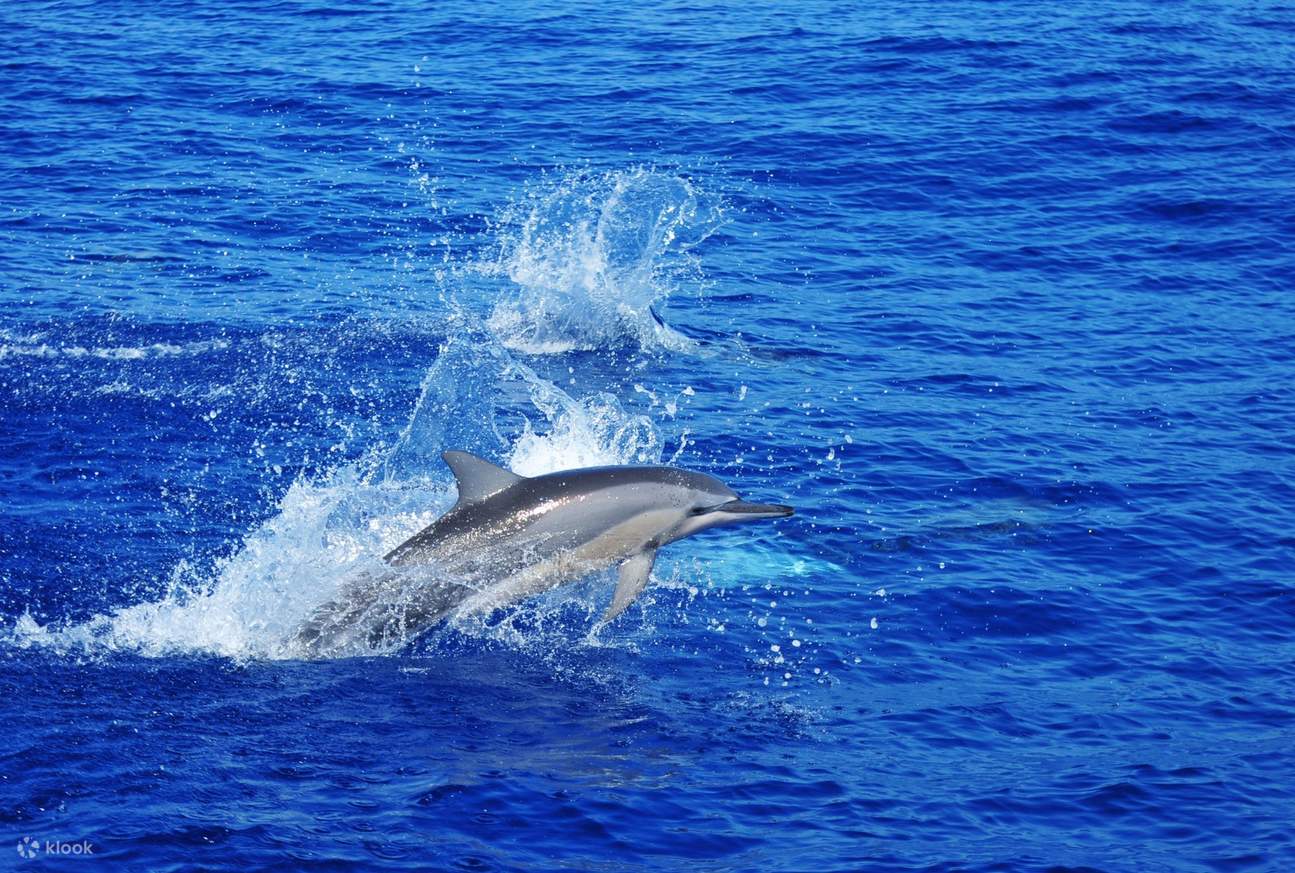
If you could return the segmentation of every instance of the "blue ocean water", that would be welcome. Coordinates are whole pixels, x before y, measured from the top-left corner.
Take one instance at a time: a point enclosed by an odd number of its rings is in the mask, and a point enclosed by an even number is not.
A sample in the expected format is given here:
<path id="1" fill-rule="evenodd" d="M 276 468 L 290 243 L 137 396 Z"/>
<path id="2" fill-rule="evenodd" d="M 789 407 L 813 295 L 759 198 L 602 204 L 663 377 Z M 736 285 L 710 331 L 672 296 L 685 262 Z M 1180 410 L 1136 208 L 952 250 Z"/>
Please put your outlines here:
<path id="1" fill-rule="evenodd" d="M 1274 2 L 642 4 L 41 2 L 0 9 L 0 865 L 7 869 L 290 869 L 998 871 L 1282 871 L 1295 869 L 1295 288 L 1295 7 Z M 476 622 L 454 622 L 394 649 L 302 662 L 284 648 L 294 626 L 368 563 L 454 502 L 445 448 L 471 449 L 526 474 L 599 463 L 671 463 L 716 475 L 750 498 L 795 504 L 793 520 L 716 531 L 663 549 L 647 594 L 613 626 L 591 633 L 614 582 L 602 575 Z"/>

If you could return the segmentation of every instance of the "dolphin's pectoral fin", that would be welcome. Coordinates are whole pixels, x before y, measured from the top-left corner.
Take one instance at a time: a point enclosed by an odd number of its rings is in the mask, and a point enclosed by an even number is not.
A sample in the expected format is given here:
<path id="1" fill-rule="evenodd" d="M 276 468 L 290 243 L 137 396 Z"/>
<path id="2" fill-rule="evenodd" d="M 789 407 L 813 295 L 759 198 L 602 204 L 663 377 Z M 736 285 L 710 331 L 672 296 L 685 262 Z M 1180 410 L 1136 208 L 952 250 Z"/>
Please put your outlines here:
<path id="1" fill-rule="evenodd" d="M 605 624 L 613 620 L 627 608 L 637 597 L 647 584 L 656 554 L 656 549 L 648 549 L 631 557 L 621 564 L 619 570 L 619 580 L 611 603 L 601 621 Z"/>
<path id="2" fill-rule="evenodd" d="M 456 479 L 460 503 L 469 503 L 483 500 L 522 480 L 521 476 L 467 452 L 452 450 L 443 453 L 442 458 L 451 469 Z"/>

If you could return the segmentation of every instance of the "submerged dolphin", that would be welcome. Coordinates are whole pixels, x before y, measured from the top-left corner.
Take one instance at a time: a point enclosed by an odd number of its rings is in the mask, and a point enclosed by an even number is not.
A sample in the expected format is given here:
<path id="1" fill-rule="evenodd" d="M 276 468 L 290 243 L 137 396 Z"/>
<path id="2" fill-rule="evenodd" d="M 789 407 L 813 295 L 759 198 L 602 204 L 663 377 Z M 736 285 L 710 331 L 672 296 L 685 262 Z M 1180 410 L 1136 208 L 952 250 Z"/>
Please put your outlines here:
<path id="1" fill-rule="evenodd" d="M 678 468 L 621 466 L 571 470 L 525 478 L 466 452 L 448 451 L 441 455 L 456 476 L 459 499 L 444 516 L 384 556 L 391 570 L 350 584 L 337 599 L 320 607 L 298 631 L 294 642 L 305 653 L 319 655 L 349 650 L 356 642 L 368 648 L 401 642 L 454 611 L 481 614 L 619 563 L 619 582 L 602 622 L 611 621 L 630 605 L 646 585 L 658 548 L 716 525 L 793 515 L 790 506 L 748 503 L 714 477 Z"/>

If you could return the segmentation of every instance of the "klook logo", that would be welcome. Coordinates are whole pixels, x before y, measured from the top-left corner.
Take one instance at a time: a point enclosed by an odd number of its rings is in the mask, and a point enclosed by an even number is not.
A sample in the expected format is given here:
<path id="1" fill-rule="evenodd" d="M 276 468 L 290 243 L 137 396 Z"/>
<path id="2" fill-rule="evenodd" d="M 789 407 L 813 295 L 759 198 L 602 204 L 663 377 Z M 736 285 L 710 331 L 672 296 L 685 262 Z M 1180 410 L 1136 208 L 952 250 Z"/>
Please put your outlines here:
<path id="1" fill-rule="evenodd" d="M 29 836 L 24 836 L 17 844 L 17 851 L 20 856 L 26 859 L 33 859 L 41 855 L 66 856 L 86 856 L 94 853 L 94 846 L 88 839 L 75 842 L 67 841 L 49 841 L 41 842 Z"/>

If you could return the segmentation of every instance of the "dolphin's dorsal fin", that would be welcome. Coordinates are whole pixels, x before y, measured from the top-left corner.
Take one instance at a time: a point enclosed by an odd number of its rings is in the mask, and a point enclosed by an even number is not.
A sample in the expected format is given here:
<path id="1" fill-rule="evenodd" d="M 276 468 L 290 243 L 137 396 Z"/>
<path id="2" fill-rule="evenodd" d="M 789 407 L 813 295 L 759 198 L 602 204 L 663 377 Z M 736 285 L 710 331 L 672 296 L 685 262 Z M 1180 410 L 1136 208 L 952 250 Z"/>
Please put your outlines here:
<path id="1" fill-rule="evenodd" d="M 656 549 L 648 549 L 632 556 L 622 563 L 619 570 L 619 580 L 611 602 L 601 621 L 604 624 L 610 622 L 626 609 L 637 597 L 647 584 L 656 554 Z"/>
<path id="2" fill-rule="evenodd" d="M 482 501 L 520 481 L 523 477 L 472 454 L 463 451 L 451 450 L 443 453 L 442 458 L 451 469 L 456 479 L 459 494 L 458 503 L 468 503 Z"/>

